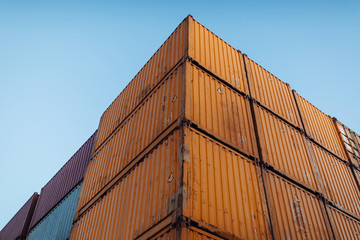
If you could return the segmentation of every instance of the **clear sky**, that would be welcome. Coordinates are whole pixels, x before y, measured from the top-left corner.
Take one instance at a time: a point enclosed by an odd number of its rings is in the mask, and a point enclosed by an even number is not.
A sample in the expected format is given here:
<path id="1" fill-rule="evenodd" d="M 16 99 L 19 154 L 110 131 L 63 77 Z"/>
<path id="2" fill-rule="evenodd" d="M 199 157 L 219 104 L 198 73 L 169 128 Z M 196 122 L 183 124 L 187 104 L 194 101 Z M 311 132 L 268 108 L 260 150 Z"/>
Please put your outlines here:
<path id="1" fill-rule="evenodd" d="M 140 2 L 133 4 L 127 1 L 19 1 L 0 1 L 0 105 L 1 109 L 0 160 L 0 230 L 4 226 L 34 192 L 39 191 L 96 129 L 102 113 L 184 18 L 189 14 L 224 40 L 246 54 L 285 82 L 312 103 L 326 113 L 337 118 L 355 131 L 360 132 L 359 94 L 360 84 L 360 1 L 224 1 L 186 1 Z"/>

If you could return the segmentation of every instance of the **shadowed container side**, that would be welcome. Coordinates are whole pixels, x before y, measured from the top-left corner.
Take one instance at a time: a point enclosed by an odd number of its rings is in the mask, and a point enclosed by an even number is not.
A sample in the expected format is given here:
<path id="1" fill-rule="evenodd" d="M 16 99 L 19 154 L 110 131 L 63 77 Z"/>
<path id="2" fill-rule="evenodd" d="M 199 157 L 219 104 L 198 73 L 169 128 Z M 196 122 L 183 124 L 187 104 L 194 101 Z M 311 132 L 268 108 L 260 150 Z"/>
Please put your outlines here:
<path id="1" fill-rule="evenodd" d="M 315 168 L 310 156 L 305 136 L 299 131 L 257 104 L 254 104 L 254 110 L 256 118 L 263 161 L 271 166 L 278 171 L 314 190 L 319 190 L 320 188 L 315 172 Z"/>
<path id="2" fill-rule="evenodd" d="M 93 148 L 95 141 L 97 130 L 94 133 L 55 175 L 42 189 L 34 213 L 29 229 L 31 229 L 58 203 L 83 179 L 92 154 Z"/>
<path id="3" fill-rule="evenodd" d="M 327 115 L 314 106 L 294 91 L 293 91 L 295 96 L 304 125 L 305 130 L 308 135 L 312 138 L 319 144 L 323 146 L 337 156 L 343 160 L 347 161 L 347 157 L 342 145 L 341 140 L 339 136 L 335 125 L 332 119 Z"/>
<path id="4" fill-rule="evenodd" d="M 0 240 L 16 240 L 25 239 L 26 236 L 28 232 L 29 226 L 38 198 L 39 194 L 35 193 L 30 198 L 13 217 L 7 224 L 0 232 Z"/>
<path id="5" fill-rule="evenodd" d="M 221 238 L 215 235 L 192 226 L 179 225 L 175 228 L 171 227 L 163 230 L 153 236 L 147 238 L 145 239 L 150 240 L 202 240 L 222 240 L 225 238 Z M 140 238 L 137 240 L 142 240 L 146 238 L 144 238 Z"/>
<path id="6" fill-rule="evenodd" d="M 360 136 L 356 133 L 338 121 L 336 121 L 336 124 L 339 131 L 340 135 L 350 159 L 351 163 L 355 165 L 358 168 L 360 168 Z"/>
<path id="7" fill-rule="evenodd" d="M 210 138 L 206 137 L 198 132 L 189 128 L 185 128 L 184 133 L 184 142 L 183 149 L 187 150 L 183 157 L 184 163 L 184 173 L 183 180 L 185 193 L 183 197 L 183 212 L 184 216 L 197 223 L 197 224 L 227 239 L 235 236 L 240 239 L 271 239 L 266 218 L 267 213 L 265 209 L 261 191 L 261 184 L 258 179 L 257 167 L 254 162 L 239 154 L 231 150 Z"/>
<path id="8" fill-rule="evenodd" d="M 314 143 L 311 142 L 311 150 L 318 167 L 319 175 L 324 186 L 324 196 L 335 204 L 341 208 L 348 211 L 352 214 L 356 215 L 360 218 L 360 193 L 352 173 L 350 167 L 343 162 L 338 159 L 334 156 L 321 148 Z"/>
<path id="9" fill-rule="evenodd" d="M 332 237 L 330 226 L 326 216 L 324 207 L 321 201 L 311 193 L 293 184 L 281 177 L 269 171 L 264 171 L 264 181 L 267 194 L 270 215 L 273 228 L 274 239 L 331 239 Z"/>
<path id="10" fill-rule="evenodd" d="M 266 70 L 249 58 L 244 54 L 244 56 L 249 83 L 250 91 L 250 95 L 255 99 L 262 105 L 269 109 L 294 125 L 298 127 L 303 128 L 300 117 L 292 91 L 289 85 L 283 82 L 272 74 Z"/>
<path id="11" fill-rule="evenodd" d="M 89 209 L 80 216 L 75 223 L 69 239 L 134 239 L 161 221 L 174 211 L 180 207 L 180 178 L 181 174 L 179 164 L 181 160 L 179 153 L 180 130 L 177 130 L 172 133 L 131 169 L 123 174 L 119 181 L 110 189 Z"/>
<path id="12" fill-rule="evenodd" d="M 329 216 L 335 235 L 337 239 L 345 240 L 349 240 L 360 239 L 360 221 L 357 220 L 328 205 L 327 204 L 327 208 Z"/>
<path id="13" fill-rule="evenodd" d="M 36 225 L 28 235 L 27 240 L 46 240 L 50 239 L 55 240 L 64 240 L 68 239 L 72 225 L 74 216 L 80 193 L 82 182 L 81 182 L 61 201 Z"/>

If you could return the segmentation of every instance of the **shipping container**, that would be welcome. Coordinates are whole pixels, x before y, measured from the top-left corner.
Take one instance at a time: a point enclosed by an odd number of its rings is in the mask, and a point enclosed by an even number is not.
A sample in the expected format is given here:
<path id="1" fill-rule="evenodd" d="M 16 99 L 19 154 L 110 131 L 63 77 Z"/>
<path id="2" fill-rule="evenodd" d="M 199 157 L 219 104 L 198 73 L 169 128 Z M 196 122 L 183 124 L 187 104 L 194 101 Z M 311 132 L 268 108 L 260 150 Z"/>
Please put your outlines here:
<path id="1" fill-rule="evenodd" d="M 342 159 L 347 161 L 347 157 L 342 145 L 341 140 L 339 136 L 335 125 L 331 117 L 327 115 L 314 106 L 294 91 L 293 90 L 297 103 L 306 133 L 315 141 Z"/>
<path id="2" fill-rule="evenodd" d="M 257 104 L 254 104 L 254 110 L 258 132 L 262 156 L 263 161 L 281 173 L 284 174 L 306 186 L 315 190 L 319 190 L 319 184 L 316 177 L 315 172 L 316 167 L 311 159 L 305 137 L 302 133 L 292 126 L 283 121 L 275 115 Z"/>
<path id="3" fill-rule="evenodd" d="M 173 227 L 167 228 L 151 237 L 143 238 L 139 238 L 136 240 L 171 240 L 222 240 L 224 239 L 213 234 L 192 226 L 187 226 L 184 224 Z"/>
<path id="4" fill-rule="evenodd" d="M 323 204 L 314 194 L 298 186 L 278 175 L 269 171 L 264 171 L 264 182 L 268 201 L 274 239 L 330 239 L 333 237 Z"/>
<path id="5" fill-rule="evenodd" d="M 293 94 L 291 89 L 288 84 L 283 82 L 272 74 L 266 70 L 249 58 L 244 54 L 245 63 L 249 85 L 251 97 L 257 101 L 263 106 L 267 108 L 287 121 L 297 127 L 303 128 L 300 118 L 299 114 Z"/>
<path id="6" fill-rule="evenodd" d="M 351 240 L 360 239 L 360 221 L 345 214 L 339 210 L 335 208 L 328 205 L 327 204 L 327 208 L 330 220 L 331 220 L 332 228 L 336 237 L 336 239 L 347 240 Z"/>
<path id="7" fill-rule="evenodd" d="M 258 169 L 254 162 L 214 140 L 190 128 L 185 128 L 184 133 L 184 143 L 183 148 L 187 150 L 184 156 L 183 182 L 186 191 L 183 197 L 183 213 L 185 217 L 203 227 L 217 233 L 227 239 L 233 236 L 239 239 L 270 239 L 271 237 L 268 225 L 266 206 L 264 199 L 262 184 L 258 178 Z"/>
<path id="8" fill-rule="evenodd" d="M 355 175 L 355 179 L 357 183 L 358 189 L 360 189 L 360 171 L 357 169 L 352 167 L 353 173 Z"/>
<path id="9" fill-rule="evenodd" d="M 128 171 L 123 173 L 120 177 L 118 182 L 105 192 L 103 196 L 76 218 L 70 239 L 134 239 L 166 218 L 170 216 L 169 226 L 172 222 L 171 214 L 181 206 L 180 196 L 182 191 L 180 187 L 181 174 L 180 169 L 181 159 L 179 153 L 179 142 L 181 138 L 181 131 L 176 130 L 165 139 Z"/>
<path id="10" fill-rule="evenodd" d="M 320 147 L 316 144 L 311 142 L 310 144 L 312 153 L 318 167 L 319 175 L 322 183 L 324 187 L 323 193 L 326 198 L 331 201 L 340 208 L 360 217 L 360 193 L 355 181 L 354 177 L 349 166 L 325 150 Z"/>
<path id="11" fill-rule="evenodd" d="M 31 222 L 29 230 L 31 230 L 43 217 L 65 197 L 84 177 L 88 164 L 89 164 L 92 152 L 96 137 L 97 131 L 95 131 L 92 135 L 80 148 L 65 164 L 46 185 L 42 188 L 34 213 Z"/>
<path id="12" fill-rule="evenodd" d="M 351 163 L 355 165 L 358 168 L 360 168 L 360 136 L 349 128 L 335 119 L 336 124 L 341 138 L 343 142 L 345 148 L 347 152 Z"/>
<path id="13" fill-rule="evenodd" d="M 75 212 L 79 197 L 80 192 L 82 185 L 81 181 L 72 191 L 65 196 L 65 198 L 58 203 L 29 233 L 27 240 L 46 240 L 50 239 L 55 240 L 65 240 L 69 238 L 70 232 L 72 225 Z"/>
<path id="14" fill-rule="evenodd" d="M 25 239 L 29 229 L 29 225 L 39 196 L 38 193 L 34 193 L 30 198 L 20 209 L 13 217 L 5 226 L 0 232 L 0 240 L 20 240 Z"/>
<path id="15" fill-rule="evenodd" d="M 189 15 L 178 27 L 145 65 L 134 78 L 107 109 L 101 118 L 99 126 L 99 132 L 96 144 L 96 150 L 101 145 L 128 116 L 146 97 L 176 66 L 183 58 L 189 58 L 201 65 L 214 74 L 223 80 L 228 82 L 240 91 L 248 93 L 248 87 L 245 74 L 243 58 L 239 52 L 196 21 Z"/>

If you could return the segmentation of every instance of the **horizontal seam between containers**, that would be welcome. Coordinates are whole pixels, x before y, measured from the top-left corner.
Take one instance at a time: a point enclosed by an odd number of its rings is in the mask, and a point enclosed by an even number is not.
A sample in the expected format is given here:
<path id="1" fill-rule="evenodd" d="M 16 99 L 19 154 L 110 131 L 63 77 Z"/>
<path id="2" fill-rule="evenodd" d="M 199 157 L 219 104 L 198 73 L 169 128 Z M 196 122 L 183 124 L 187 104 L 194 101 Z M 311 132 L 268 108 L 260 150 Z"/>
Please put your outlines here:
<path id="1" fill-rule="evenodd" d="M 328 206 L 329 205 L 342 213 L 348 216 L 349 217 L 350 217 L 360 222 L 360 217 L 355 215 L 354 215 L 348 211 L 340 208 L 335 204 L 327 199 L 325 197 L 325 202 Z"/>

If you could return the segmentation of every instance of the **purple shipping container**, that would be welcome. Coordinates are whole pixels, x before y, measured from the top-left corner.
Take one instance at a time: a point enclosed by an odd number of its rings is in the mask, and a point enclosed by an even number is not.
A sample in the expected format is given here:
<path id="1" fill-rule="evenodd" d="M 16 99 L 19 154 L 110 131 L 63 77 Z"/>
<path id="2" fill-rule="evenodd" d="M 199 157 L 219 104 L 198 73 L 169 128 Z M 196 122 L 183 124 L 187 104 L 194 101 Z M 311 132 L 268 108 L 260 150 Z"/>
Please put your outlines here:
<path id="1" fill-rule="evenodd" d="M 23 206 L 14 216 L 1 231 L 0 234 L 0 240 L 6 240 L 25 239 L 29 229 L 29 225 L 39 196 L 38 193 L 34 193 L 32 196 Z"/>
<path id="2" fill-rule="evenodd" d="M 55 175 L 41 190 L 40 196 L 33 215 L 30 225 L 29 230 L 30 230 L 51 210 L 83 179 L 86 171 L 86 169 L 90 160 L 97 133 L 97 130 L 94 133 L 69 160 Z"/>

